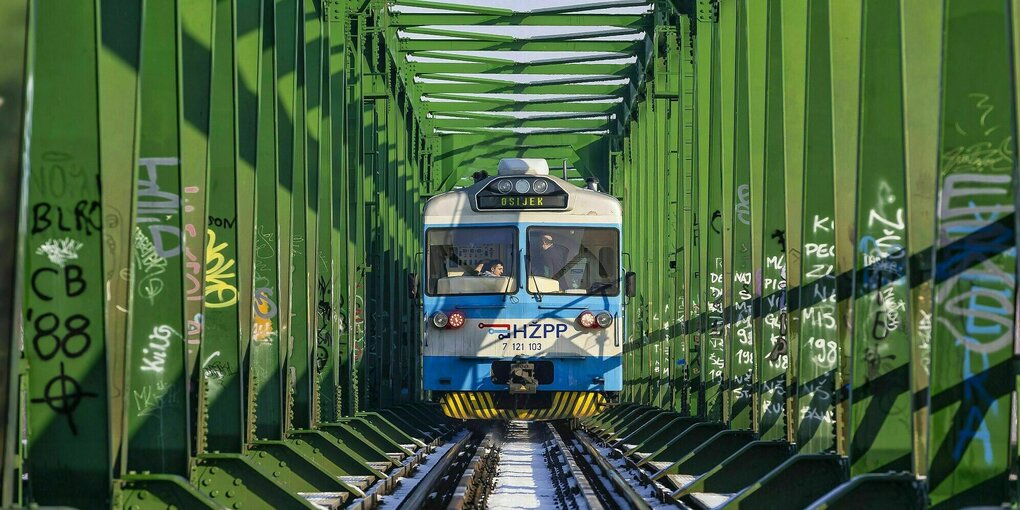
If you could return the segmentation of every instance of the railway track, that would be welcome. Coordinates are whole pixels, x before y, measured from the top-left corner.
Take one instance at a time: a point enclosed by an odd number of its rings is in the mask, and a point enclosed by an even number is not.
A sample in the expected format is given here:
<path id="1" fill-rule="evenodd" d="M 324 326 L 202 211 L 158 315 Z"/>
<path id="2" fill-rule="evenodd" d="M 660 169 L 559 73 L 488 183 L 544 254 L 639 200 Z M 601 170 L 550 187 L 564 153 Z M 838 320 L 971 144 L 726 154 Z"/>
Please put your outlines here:
<path id="1" fill-rule="evenodd" d="M 424 475 L 417 477 L 417 484 L 398 501 L 384 506 L 401 510 L 450 508 L 465 509 L 554 508 L 576 510 L 630 509 L 649 509 L 659 505 L 632 487 L 634 477 L 620 471 L 625 468 L 610 462 L 583 432 L 575 431 L 565 422 L 495 422 L 480 426 L 463 436 L 439 458 L 422 465 L 419 469 L 429 469 Z"/>

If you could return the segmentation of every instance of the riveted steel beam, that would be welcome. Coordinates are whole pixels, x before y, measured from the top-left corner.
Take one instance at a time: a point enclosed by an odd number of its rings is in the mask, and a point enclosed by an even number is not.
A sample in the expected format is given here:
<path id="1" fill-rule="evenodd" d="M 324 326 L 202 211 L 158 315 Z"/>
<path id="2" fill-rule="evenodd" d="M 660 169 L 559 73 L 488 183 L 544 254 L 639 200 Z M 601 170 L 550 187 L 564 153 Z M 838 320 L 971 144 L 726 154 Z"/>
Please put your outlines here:
<path id="1" fill-rule="evenodd" d="M 547 40 L 517 39 L 501 40 L 495 37 L 482 38 L 483 33 L 466 40 L 442 39 L 402 39 L 399 43 L 399 52 L 404 53 L 412 53 L 431 50 L 440 51 L 553 51 L 576 52 L 606 52 L 626 54 L 632 53 L 643 45 L 643 40 L 629 41 L 588 41 L 564 36 L 563 40 Z M 455 37 L 468 37 L 472 34 L 456 34 Z M 424 29 L 420 32 L 425 33 Z"/>
<path id="2" fill-rule="evenodd" d="M 939 162 L 937 178 L 939 194 L 935 223 L 931 354 L 929 484 L 932 503 L 938 508 L 966 505 L 998 504 L 1011 498 L 1007 464 L 1018 456 L 1009 439 L 1016 423 L 1006 416 L 1016 385 L 1014 347 L 1017 259 L 1016 252 L 1017 112 L 1016 51 L 1017 27 L 1004 21 L 1009 16 L 1016 21 L 1016 4 L 1009 6 L 1002 2 L 977 2 L 965 4 L 946 3 L 944 14 L 941 103 L 938 146 Z M 966 155 L 976 147 L 987 147 L 986 158 L 971 160 Z"/>
<path id="3" fill-rule="evenodd" d="M 527 84 L 523 83 L 511 84 L 491 84 L 440 82 L 427 82 L 416 85 L 423 94 L 468 94 L 491 93 L 524 94 L 570 94 L 593 95 L 607 95 L 614 96 L 625 92 L 630 85 L 570 84 Z"/>
<path id="4" fill-rule="evenodd" d="M 589 30 L 560 34 L 529 34 L 525 37 L 520 37 L 495 33 L 479 32 L 462 29 L 447 29 L 424 27 L 406 27 L 400 32 L 405 35 L 410 34 L 415 34 L 457 38 L 480 41 L 501 42 L 539 42 L 543 41 L 560 42 L 615 36 L 639 35 L 643 33 L 642 29 L 624 28 L 605 28 L 593 27 Z M 418 41 L 424 41 L 443 42 L 443 40 L 429 39 L 418 39 Z M 610 41 L 591 41 L 603 44 Z M 408 38 L 400 38 L 404 41 L 415 40 Z"/>
<path id="5" fill-rule="evenodd" d="M 903 18 L 904 120 L 905 165 L 908 185 L 907 212 L 909 258 L 913 261 L 911 271 L 923 282 L 913 287 L 910 303 L 911 317 L 908 329 L 915 340 L 911 342 L 912 348 L 912 391 L 915 395 L 927 392 L 931 375 L 931 343 L 933 299 L 932 259 L 923 255 L 934 243 L 935 230 L 925 227 L 934 223 L 937 203 L 938 143 L 940 88 L 935 86 L 939 76 L 942 54 L 943 9 L 934 5 L 932 9 L 914 12 Z M 930 415 L 928 403 L 914 401 L 913 468 L 918 475 L 926 475 L 928 471 L 928 432 Z"/>
<path id="6" fill-rule="evenodd" d="M 760 384 L 758 410 L 758 432 L 763 439 L 782 440 L 787 438 L 787 377 L 790 361 L 788 333 L 787 254 L 786 190 L 784 156 L 784 113 L 783 95 L 774 92 L 783 88 L 783 53 L 782 38 L 785 28 L 779 2 L 768 2 L 767 42 L 765 60 L 764 107 L 764 137 L 761 199 L 753 207 L 753 214 L 760 215 L 762 223 L 761 237 L 755 242 L 757 258 L 762 268 L 760 295 L 760 322 L 756 344 L 758 380 Z"/>
<path id="7" fill-rule="evenodd" d="M 609 81 L 620 81 L 619 77 L 611 75 L 570 75 L 555 77 L 546 77 L 539 79 L 532 79 L 524 82 L 511 75 L 462 75 L 437 73 L 435 74 L 420 74 L 415 77 L 420 78 L 422 83 L 427 83 L 426 79 L 441 80 L 448 82 L 456 82 L 495 85 L 548 85 L 581 84 Z"/>
<path id="8" fill-rule="evenodd" d="M 608 117 L 600 118 L 578 119 L 565 118 L 543 119 L 473 119 L 439 118 L 434 119 L 433 124 L 436 129 L 461 130 L 476 128 L 515 128 L 519 127 L 534 128 L 553 128 L 559 130 L 567 129 L 576 130 L 591 130 L 604 129 L 608 127 Z"/>
<path id="9" fill-rule="evenodd" d="M 552 103 L 522 102 L 487 102 L 478 101 L 478 98 L 463 98 L 457 97 L 455 101 L 422 101 L 422 107 L 436 113 L 449 112 L 585 112 L 609 112 L 617 109 L 617 103 L 611 102 L 577 102 L 565 101 Z"/>
<path id="10" fill-rule="evenodd" d="M 649 17 L 642 15 L 582 14 L 528 14 L 524 13 L 501 15 L 473 14 L 425 14 L 393 12 L 390 11 L 391 25 L 399 27 L 416 26 L 465 25 L 499 25 L 522 26 L 602 26 L 639 28 L 649 26 Z"/>
<path id="11" fill-rule="evenodd" d="M 420 74 L 441 73 L 481 74 L 485 73 L 500 74 L 538 74 L 561 75 L 581 75 L 602 74 L 618 76 L 629 76 L 632 72 L 631 68 L 632 64 L 626 63 L 579 63 L 571 64 L 554 62 L 548 63 L 513 62 L 501 63 L 466 63 L 452 62 L 446 63 L 424 62 L 409 62 L 406 68 L 407 72 Z"/>
<path id="12" fill-rule="evenodd" d="M 92 1 L 60 6 L 43 2 L 31 5 L 28 42 L 30 53 L 25 78 L 35 84 L 31 90 L 35 102 L 25 121 L 27 145 L 22 168 L 32 169 L 24 175 L 21 210 L 23 250 L 19 264 L 23 275 L 18 312 L 25 331 L 24 354 L 29 370 L 22 408 L 30 431 L 26 469 L 33 473 L 31 485 L 34 500 L 45 505 L 72 505 L 85 508 L 106 508 L 110 506 L 111 458 L 107 350 L 104 339 L 102 206 L 98 120 L 101 76 L 97 76 L 99 12 Z M 130 105 L 134 96 L 120 98 Z M 62 177 L 75 179 L 70 186 Z M 119 13 L 129 17 L 138 11 Z"/>
<path id="13" fill-rule="evenodd" d="M 908 328 L 910 313 L 910 260 L 907 256 L 909 234 L 906 227 L 907 209 L 907 188 L 903 139 L 902 42 L 899 5 L 865 1 L 862 12 L 860 149 L 858 155 L 857 184 L 856 272 L 853 311 L 855 333 L 852 349 L 851 401 L 849 447 L 852 474 L 908 470 L 912 468 L 912 407 L 910 361 L 912 355 Z M 895 86 L 881 89 L 876 84 L 893 76 L 897 77 Z M 871 418 L 875 410 L 883 409 L 882 420 Z"/>
<path id="14" fill-rule="evenodd" d="M 0 203 L 4 209 L 0 213 L 4 219 L 0 224 L 0 238 L 7 240 L 6 244 L 9 248 L 0 255 L 0 286 L 11 289 L 20 289 L 17 261 L 24 248 L 17 240 L 20 201 L 18 192 L 21 188 L 22 173 L 16 170 L 20 167 L 22 135 L 24 83 L 28 2 L 12 2 L 0 8 L 5 18 L 11 20 L 10 29 L 14 43 L 8 47 L 11 57 L 0 64 L 0 80 L 10 84 L 2 94 L 7 107 L 0 109 L 0 124 L 7 128 L 0 130 L 0 161 L 5 161 L 8 168 L 15 169 L 6 173 L 0 186 Z M 0 506 L 21 505 L 19 461 L 20 442 L 19 417 L 20 372 L 18 347 L 14 327 L 15 310 L 17 291 L 0 294 L 0 371 L 4 371 L 0 378 Z"/>
<path id="15" fill-rule="evenodd" d="M 175 6 L 172 2 L 143 2 L 141 17 L 137 118 L 132 120 L 137 131 L 137 157 L 131 210 L 133 214 L 131 272 L 137 276 L 130 286 L 130 329 L 125 380 L 134 393 L 126 403 L 127 429 L 127 470 L 158 472 L 187 477 L 190 451 L 186 366 L 186 343 L 184 265 L 186 256 L 182 245 L 183 209 L 179 140 Z"/>
<path id="16" fill-rule="evenodd" d="M 836 446 L 835 413 L 836 375 L 839 360 L 838 339 L 835 300 L 836 296 L 834 208 L 835 189 L 833 185 L 831 132 L 832 128 L 831 71 L 828 47 L 829 16 L 827 6 L 807 4 L 807 58 L 806 71 L 808 79 L 804 103 L 806 112 L 804 165 L 802 190 L 818 190 L 803 195 L 801 214 L 795 217 L 801 221 L 802 243 L 796 247 L 800 260 L 798 305 L 800 309 L 800 325 L 796 357 L 797 363 L 796 442 L 805 453 L 831 451 Z"/>

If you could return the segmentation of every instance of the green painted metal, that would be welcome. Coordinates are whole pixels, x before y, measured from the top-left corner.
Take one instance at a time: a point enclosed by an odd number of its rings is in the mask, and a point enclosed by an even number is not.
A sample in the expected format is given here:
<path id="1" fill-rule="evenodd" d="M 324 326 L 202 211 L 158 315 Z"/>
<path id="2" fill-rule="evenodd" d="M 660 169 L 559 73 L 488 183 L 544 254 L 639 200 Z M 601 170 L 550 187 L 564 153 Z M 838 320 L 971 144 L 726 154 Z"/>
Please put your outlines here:
<path id="1" fill-rule="evenodd" d="M 747 135 L 748 139 L 749 185 L 746 195 L 737 188 L 736 207 L 738 213 L 743 213 L 743 198 L 762 197 L 764 184 L 765 103 L 768 24 L 768 3 L 747 3 L 741 28 L 746 34 L 742 43 L 746 68 L 746 100 L 749 119 Z M 761 426 L 759 418 L 762 414 L 762 393 L 765 386 L 758 367 L 764 364 L 760 353 L 763 342 L 761 322 L 757 318 L 761 313 L 762 276 L 764 271 L 762 263 L 763 215 L 751 213 L 757 204 L 748 204 L 747 214 L 750 219 L 750 237 L 746 251 L 740 246 L 741 254 L 748 258 L 741 263 L 746 267 L 750 262 L 750 269 L 747 276 L 753 284 L 746 286 L 742 283 L 739 297 L 744 299 L 743 310 L 737 310 L 751 326 L 744 325 L 741 330 L 751 329 L 752 339 L 751 345 L 741 344 L 752 360 L 745 378 L 755 381 L 750 390 L 750 421 L 755 432 L 760 433 Z M 747 294 L 753 295 L 753 300 L 746 298 Z"/>
<path id="2" fill-rule="evenodd" d="M 99 15 L 98 33 L 101 39 L 98 52 L 97 73 L 99 80 L 97 89 L 102 99 L 99 103 L 100 155 L 100 168 L 119 168 L 124 173 L 100 172 L 101 189 L 108 192 L 102 206 L 102 213 L 108 227 L 104 233 L 103 269 L 109 283 L 108 298 L 112 306 L 105 307 L 104 326 L 106 333 L 116 338 L 123 337 L 130 328 L 128 315 L 119 310 L 129 308 L 131 287 L 129 266 L 134 250 L 117 248 L 130 245 L 134 233 L 133 214 L 133 175 L 131 169 L 137 165 L 137 146 L 139 142 L 136 126 L 138 102 L 141 13 L 141 3 L 129 6 L 116 2 L 98 2 L 97 6 Z M 115 381 L 126 376 L 128 349 L 111 345 L 107 368 Z M 111 425 L 111 444 L 115 445 L 111 454 L 117 458 L 115 470 L 124 466 L 124 420 L 112 420 Z M 122 393 L 116 391 L 109 401 L 111 416 L 122 416 L 127 400 Z M 121 25 L 131 27 L 125 30 L 116 29 Z"/>
<path id="3" fill-rule="evenodd" d="M 786 219 L 786 189 L 784 161 L 783 96 L 771 92 L 783 88 L 783 55 L 782 48 L 783 26 L 779 0 L 768 3 L 767 49 L 765 71 L 764 137 L 761 199 L 755 207 L 762 220 L 761 235 L 755 244 L 762 269 L 758 291 L 761 320 L 756 354 L 760 391 L 758 395 L 758 432 L 763 439 L 781 440 L 786 438 L 787 404 L 787 375 L 790 365 L 789 346 L 787 333 L 788 323 Z"/>
<path id="4" fill-rule="evenodd" d="M 786 417 L 787 441 L 796 442 L 800 410 L 797 387 L 798 377 L 801 315 L 799 304 L 801 277 L 803 229 L 802 222 L 805 195 L 804 178 L 807 72 L 807 0 L 782 0 L 779 5 L 782 28 L 782 99 L 783 151 L 786 229 L 784 233 L 786 260 L 786 272 L 787 336 Z"/>
<path id="5" fill-rule="evenodd" d="M 258 147 L 254 172 L 254 235 L 251 247 L 253 272 L 252 276 L 250 357 L 249 394 L 253 394 L 253 438 L 275 440 L 283 436 L 283 360 L 280 304 L 282 300 L 279 268 L 283 257 L 278 255 L 280 243 L 278 228 L 283 222 L 278 220 L 277 189 L 279 158 L 277 128 L 281 124 L 277 116 L 279 98 L 276 93 L 275 50 L 275 11 L 273 3 L 263 2 L 260 15 L 260 31 L 257 88 L 258 103 L 256 137 Z"/>
<path id="6" fill-rule="evenodd" d="M 24 201 L 21 205 L 22 287 L 18 312 L 24 328 L 24 361 L 30 369 L 24 404 L 29 432 L 26 470 L 31 474 L 27 498 L 42 504 L 104 508 L 109 506 L 109 489 L 112 472 L 107 377 L 107 348 L 104 342 L 102 200 L 100 189 L 98 43 L 99 13 L 96 3 L 82 2 L 64 6 L 36 1 L 30 8 L 26 79 L 33 83 L 25 123 L 27 145 L 23 157 Z"/>
<path id="7" fill-rule="evenodd" d="M 692 22 L 689 17 L 681 17 L 677 28 L 679 41 L 678 55 L 679 63 L 678 105 L 681 113 L 678 129 L 678 149 L 680 181 L 679 205 L 680 213 L 677 218 L 680 225 L 683 247 L 682 256 L 672 260 L 678 265 L 681 276 L 678 282 L 680 300 L 677 329 L 681 335 L 685 351 L 677 353 L 675 363 L 680 364 L 680 355 L 684 355 L 679 380 L 680 402 L 674 405 L 674 409 L 688 415 L 699 416 L 703 410 L 701 332 L 695 325 L 701 314 L 703 300 L 700 292 L 702 275 L 700 268 L 701 252 L 700 243 L 697 172 L 695 167 L 696 149 L 693 135 L 697 119 L 693 41 L 691 36 Z"/>
<path id="8" fill-rule="evenodd" d="M 840 358 L 836 387 L 845 389 L 850 380 L 850 359 L 853 328 L 844 326 L 852 322 L 853 288 L 854 280 L 846 276 L 853 274 L 856 254 L 854 230 L 856 225 L 856 184 L 858 163 L 860 94 L 861 24 L 861 3 L 830 3 L 829 16 L 829 42 L 831 55 L 833 128 L 833 183 L 841 200 L 836 200 L 834 210 L 835 245 L 836 300 L 836 321 L 844 327 L 837 327 Z M 836 451 L 842 454 L 847 452 L 848 402 L 844 399 L 836 408 Z"/>
<path id="9" fill-rule="evenodd" d="M 944 508 L 972 505 L 998 504 L 1011 498 L 1007 469 L 1018 456 L 1009 439 L 1017 423 L 1009 416 L 1016 377 L 1013 363 L 1017 265 L 1016 248 L 1016 165 L 1017 113 L 1015 73 L 1015 33 L 1018 27 L 1002 22 L 1011 15 L 1008 3 L 987 1 L 964 4 L 945 3 L 938 175 L 939 194 L 935 223 L 937 227 L 933 248 L 934 286 L 929 453 L 929 484 L 933 506 Z M 983 156 L 977 159 L 967 156 L 977 150 Z M 984 35 L 978 39 L 968 35 L 976 32 Z"/>
<path id="10" fill-rule="evenodd" d="M 722 224 L 721 214 L 722 202 L 722 171 L 720 157 L 720 98 L 712 90 L 718 86 L 718 56 L 719 32 L 711 23 L 701 23 L 698 28 L 703 31 L 696 44 L 696 58 L 705 79 L 698 82 L 705 90 L 707 97 L 706 117 L 699 118 L 698 130 L 707 129 L 705 146 L 699 146 L 699 203 L 701 207 L 703 252 L 701 273 L 705 275 L 703 293 L 706 306 L 706 316 L 703 323 L 707 331 L 702 343 L 703 383 L 705 387 L 705 416 L 710 420 L 720 421 L 729 414 L 725 412 L 722 395 L 725 373 L 725 338 L 723 329 L 724 311 Z"/>
<path id="11" fill-rule="evenodd" d="M 18 241 L 21 177 L 20 168 L 23 120 L 25 59 L 16 56 L 25 55 L 28 1 L 6 3 L 0 10 L 0 17 L 6 24 L 2 31 L 4 39 L 0 43 L 16 57 L 0 61 L 0 96 L 4 97 L 4 105 L 0 105 L 0 165 L 13 170 L 0 175 L 0 217 L 6 218 L 0 224 L 0 243 L 9 248 L 0 253 L 0 286 L 16 291 L 0 294 L 0 390 L 0 508 L 21 503 L 20 470 L 19 395 L 21 391 L 18 346 L 14 326 L 16 297 L 21 286 L 16 264 L 24 247 Z"/>
<path id="12" fill-rule="evenodd" d="M 349 503 L 449 430 L 433 408 L 421 408 L 418 305 L 405 291 L 407 274 L 419 266 L 420 205 L 427 197 L 469 183 L 473 171 L 492 172 L 502 157 L 542 157 L 576 183 L 593 176 L 625 206 L 625 266 L 638 272 L 639 292 L 626 306 L 623 403 L 585 423 L 653 477 L 682 473 L 700 477 L 671 496 L 690 504 L 703 492 L 730 493 L 728 507 L 845 506 L 888 495 L 914 507 L 1016 504 L 1009 477 L 1016 460 L 1014 349 L 1016 191 L 1018 0 L 976 0 L 971 2 L 751 0 L 627 1 L 628 14 L 603 14 L 600 5 L 509 8 L 423 1 L 189 0 L 132 2 L 95 0 L 66 5 L 32 2 L 26 50 L 26 103 L 20 191 L 15 321 L 24 359 L 1 337 L 0 364 L 13 361 L 0 388 L 4 410 L 0 504 L 56 504 L 80 507 L 310 507 L 300 492 L 333 492 Z M 631 57 L 625 64 L 559 51 Z M 434 6 L 447 12 L 400 12 Z"/>
<path id="13" fill-rule="evenodd" d="M 754 8 L 746 3 L 732 3 L 738 12 L 733 17 L 736 33 L 729 34 L 735 45 L 734 88 L 733 125 L 723 124 L 723 130 L 732 129 L 733 138 L 724 137 L 724 157 L 728 152 L 726 146 L 732 144 L 732 171 L 728 170 L 724 159 L 724 175 L 731 174 L 733 179 L 729 190 L 724 189 L 730 196 L 723 215 L 724 223 L 732 232 L 728 251 L 731 259 L 727 307 L 730 311 L 732 324 L 728 333 L 728 367 L 730 374 L 728 384 L 731 394 L 729 422 L 733 428 L 744 429 L 753 427 L 754 365 L 754 347 L 755 337 L 752 317 L 753 313 L 754 269 L 752 249 L 751 152 L 751 114 L 749 102 L 752 84 L 748 62 L 748 53 L 756 45 L 748 22 Z M 728 108 L 724 107 L 723 118 L 729 118 Z M 727 87 L 724 80 L 721 86 Z"/>
<path id="14" fill-rule="evenodd" d="M 855 286 L 853 312 L 855 334 L 852 343 L 849 442 L 852 474 L 910 470 L 912 441 L 912 402 L 910 389 L 909 280 L 910 263 L 907 257 L 906 206 L 906 175 L 904 165 L 902 87 L 889 85 L 891 76 L 901 77 L 900 6 L 894 3 L 865 2 L 862 9 L 861 105 L 857 189 Z"/>
<path id="15" fill-rule="evenodd" d="M 187 476 L 190 451 L 186 367 L 184 257 L 182 242 L 183 211 L 178 119 L 176 6 L 171 2 L 147 2 L 142 5 L 136 127 L 137 163 L 134 174 L 133 206 L 126 219 L 131 231 L 130 245 L 130 329 L 125 384 L 131 391 L 126 407 L 127 471 L 147 471 Z"/>
<path id="16" fill-rule="evenodd" d="M 237 238 L 235 231 L 238 217 L 236 206 L 235 150 L 234 146 L 235 128 L 233 77 L 233 4 L 228 0 L 216 2 L 213 17 L 213 34 L 211 50 L 210 109 L 208 164 L 206 176 L 205 211 L 207 216 L 204 257 L 202 314 L 203 326 L 200 354 L 202 375 L 199 420 L 199 451 L 241 452 L 244 422 L 242 400 L 241 348 L 239 340 Z"/>
<path id="17" fill-rule="evenodd" d="M 787 218 L 801 223 L 802 242 L 797 248 L 800 262 L 797 306 L 801 316 L 796 354 L 791 359 L 796 361 L 796 403 L 797 415 L 795 441 L 802 452 L 813 453 L 832 450 L 836 447 L 835 424 L 836 372 L 839 359 L 836 305 L 834 206 L 836 191 L 833 184 L 832 157 L 831 69 L 829 59 L 828 31 L 829 19 L 827 1 L 807 4 L 807 45 L 804 138 L 802 212 Z"/>
<path id="18" fill-rule="evenodd" d="M 909 255 L 912 265 L 912 284 L 916 274 L 921 283 L 912 286 L 910 330 L 916 340 L 912 342 L 912 393 L 927 393 L 930 378 L 932 317 L 932 258 L 924 255 L 933 243 L 935 231 L 926 227 L 934 223 L 936 202 L 938 155 L 939 75 L 941 62 L 943 11 L 942 6 L 932 6 L 919 12 L 911 8 L 909 2 L 903 4 L 905 9 L 910 7 L 912 16 L 903 18 L 905 159 L 908 187 L 907 206 L 909 216 L 907 220 Z M 929 417 L 928 402 L 915 402 L 913 462 L 915 472 L 920 475 L 927 475 L 927 433 Z M 926 226 L 922 228 L 910 228 L 915 225 Z"/>
<path id="19" fill-rule="evenodd" d="M 185 269 L 186 298 L 182 307 L 186 323 L 187 371 L 190 388 L 196 388 L 202 379 L 203 370 L 199 360 L 200 348 L 204 330 L 203 307 L 205 274 L 206 202 L 209 134 L 210 130 L 210 99 L 211 53 L 213 6 L 201 0 L 177 0 L 178 66 L 178 94 L 182 196 L 184 203 L 182 240 Z M 190 392 L 189 408 L 196 406 L 195 392 Z M 196 437 L 193 446 L 196 451 L 200 446 Z"/>

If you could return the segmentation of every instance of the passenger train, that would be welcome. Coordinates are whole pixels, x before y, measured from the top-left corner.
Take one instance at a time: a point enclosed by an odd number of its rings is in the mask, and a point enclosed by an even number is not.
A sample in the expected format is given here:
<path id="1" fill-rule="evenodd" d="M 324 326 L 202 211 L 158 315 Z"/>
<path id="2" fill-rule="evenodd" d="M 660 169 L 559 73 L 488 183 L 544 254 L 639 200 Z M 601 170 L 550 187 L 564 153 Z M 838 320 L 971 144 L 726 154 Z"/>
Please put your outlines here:
<path id="1" fill-rule="evenodd" d="M 587 417 L 602 411 L 622 388 L 623 298 L 633 294 L 634 274 L 622 272 L 621 206 L 618 200 L 597 190 L 597 182 L 583 188 L 551 175 L 545 159 L 502 159 L 498 166 L 498 176 L 477 175 L 475 184 L 432 197 L 424 206 L 422 309 L 423 384 L 440 402 L 445 415 L 460 419 L 509 419 L 544 420 Z"/>

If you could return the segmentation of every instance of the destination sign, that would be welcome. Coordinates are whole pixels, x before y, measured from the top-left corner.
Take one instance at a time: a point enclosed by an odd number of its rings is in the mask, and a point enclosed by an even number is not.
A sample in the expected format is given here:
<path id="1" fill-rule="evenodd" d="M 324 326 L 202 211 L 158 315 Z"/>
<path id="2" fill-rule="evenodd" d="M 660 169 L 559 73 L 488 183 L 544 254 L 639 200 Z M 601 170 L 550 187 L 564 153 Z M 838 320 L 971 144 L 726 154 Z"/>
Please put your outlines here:
<path id="1" fill-rule="evenodd" d="M 481 195 L 477 197 L 477 209 L 563 209 L 567 207 L 567 193 L 553 195 L 517 195 L 505 196 Z"/>

